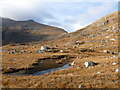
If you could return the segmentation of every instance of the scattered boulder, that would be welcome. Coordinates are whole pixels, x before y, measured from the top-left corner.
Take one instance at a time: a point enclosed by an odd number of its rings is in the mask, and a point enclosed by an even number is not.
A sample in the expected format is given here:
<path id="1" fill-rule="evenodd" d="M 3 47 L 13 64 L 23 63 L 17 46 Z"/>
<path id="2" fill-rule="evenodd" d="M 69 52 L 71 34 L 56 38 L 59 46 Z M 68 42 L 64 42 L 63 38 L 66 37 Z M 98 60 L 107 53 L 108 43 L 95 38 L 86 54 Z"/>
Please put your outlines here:
<path id="1" fill-rule="evenodd" d="M 114 56 L 115 52 L 112 52 L 105 50 L 102 51 L 106 53 L 113 54 Z"/>
<path id="2" fill-rule="evenodd" d="M 43 51 L 48 49 L 49 48 L 45 46 L 40 46 L 42 47 L 39 49 Z"/>
<path id="3" fill-rule="evenodd" d="M 73 48 L 76 48 L 76 46 L 73 46 Z"/>
<path id="4" fill-rule="evenodd" d="M 8 54 L 13 54 L 21 51 L 17 51 L 16 49 L 12 51 L 7 53 Z"/>
<path id="5" fill-rule="evenodd" d="M 111 36 L 106 36 L 106 38 L 109 38 Z"/>
<path id="6" fill-rule="evenodd" d="M 116 69 L 115 72 L 119 72 L 119 69 Z"/>
<path id="7" fill-rule="evenodd" d="M 112 63 L 112 65 L 117 65 L 117 63 Z"/>
<path id="8" fill-rule="evenodd" d="M 109 39 L 113 41 L 115 40 L 117 40 L 113 38 Z"/>
<path id="9" fill-rule="evenodd" d="M 102 72 L 97 72 L 97 74 L 98 74 Z"/>
<path id="10" fill-rule="evenodd" d="M 66 52 L 64 50 L 60 50 L 61 54 L 62 53 Z"/>
<path id="11" fill-rule="evenodd" d="M 113 58 L 117 56 L 113 55 Z"/>
<path id="12" fill-rule="evenodd" d="M 98 64 L 90 61 L 88 62 L 86 62 L 84 63 L 85 67 L 89 67 L 97 65 Z"/>
<path id="13" fill-rule="evenodd" d="M 84 88 L 84 86 L 83 85 L 79 85 L 78 89 L 79 88 Z"/>
<path id="14" fill-rule="evenodd" d="M 73 62 L 69 65 L 73 66 L 76 65 L 76 62 Z"/>
<path id="15" fill-rule="evenodd" d="M 83 40 L 82 42 L 76 41 L 75 44 L 78 45 L 85 44 L 85 42 Z"/>
<path id="16" fill-rule="evenodd" d="M 14 54 L 14 52 L 9 52 L 6 54 Z"/>
<path id="17" fill-rule="evenodd" d="M 44 51 L 48 49 L 54 49 L 56 48 L 52 47 L 41 46 L 40 50 L 43 50 Z"/>
<path id="18" fill-rule="evenodd" d="M 106 50 L 102 50 L 104 51 L 103 52 L 108 53 L 110 52 Z"/>
<path id="19" fill-rule="evenodd" d="M 80 69 L 82 67 L 77 67 L 77 69 Z"/>
<path id="20" fill-rule="evenodd" d="M 32 46 L 32 48 L 35 48 L 35 46 Z"/>
<path id="21" fill-rule="evenodd" d="M 108 52 L 111 54 L 116 54 L 113 52 Z"/>

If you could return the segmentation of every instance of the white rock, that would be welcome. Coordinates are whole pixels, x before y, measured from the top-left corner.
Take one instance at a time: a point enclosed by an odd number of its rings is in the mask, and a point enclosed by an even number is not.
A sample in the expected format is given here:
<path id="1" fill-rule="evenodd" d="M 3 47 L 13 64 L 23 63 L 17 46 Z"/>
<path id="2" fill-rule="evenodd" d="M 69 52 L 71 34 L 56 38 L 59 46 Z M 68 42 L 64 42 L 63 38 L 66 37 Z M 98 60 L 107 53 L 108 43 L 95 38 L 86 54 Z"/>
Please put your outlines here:
<path id="1" fill-rule="evenodd" d="M 118 63 L 112 63 L 112 65 L 116 65 Z"/>
<path id="2" fill-rule="evenodd" d="M 67 49 L 69 48 L 64 48 Z"/>
<path id="3" fill-rule="evenodd" d="M 65 51 L 61 50 L 59 51 L 62 53 Z"/>
<path id="4" fill-rule="evenodd" d="M 111 36 L 106 36 L 106 38 L 109 38 Z"/>
<path id="5" fill-rule="evenodd" d="M 109 39 L 112 40 L 116 40 L 113 38 Z"/>
<path id="6" fill-rule="evenodd" d="M 117 56 L 113 55 L 113 58 Z"/>
<path id="7" fill-rule="evenodd" d="M 92 62 L 86 62 L 84 63 L 85 67 L 90 67 L 96 65 L 96 63 Z"/>
<path id="8" fill-rule="evenodd" d="M 119 72 L 119 69 L 116 69 L 115 72 Z"/>
<path id="9" fill-rule="evenodd" d="M 97 72 L 97 74 L 98 74 L 102 72 Z"/>
<path id="10" fill-rule="evenodd" d="M 76 62 L 72 62 L 71 65 L 72 66 L 76 64 Z"/>
<path id="11" fill-rule="evenodd" d="M 70 74 L 66 74 L 69 75 L 74 75 L 72 73 Z"/>
<path id="12" fill-rule="evenodd" d="M 43 46 L 42 45 L 40 50 L 47 50 L 47 47 Z"/>
<path id="13" fill-rule="evenodd" d="M 79 88 L 84 88 L 84 86 L 83 85 L 79 85 L 78 89 Z"/>
<path id="14" fill-rule="evenodd" d="M 35 46 L 31 46 L 34 48 L 35 48 Z"/>
<path id="15" fill-rule="evenodd" d="M 108 51 L 107 50 L 103 50 L 103 52 L 107 53 Z"/>

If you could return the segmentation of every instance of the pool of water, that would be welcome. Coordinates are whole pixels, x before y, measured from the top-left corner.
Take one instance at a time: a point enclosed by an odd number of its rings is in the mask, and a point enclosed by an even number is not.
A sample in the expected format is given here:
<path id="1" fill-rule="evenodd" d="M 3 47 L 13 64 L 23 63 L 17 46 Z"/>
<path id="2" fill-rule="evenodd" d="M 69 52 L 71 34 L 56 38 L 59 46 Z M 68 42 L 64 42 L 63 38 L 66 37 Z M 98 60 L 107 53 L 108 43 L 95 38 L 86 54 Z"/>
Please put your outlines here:
<path id="1" fill-rule="evenodd" d="M 7 51 L 10 49 L 0 49 L 0 52 Z"/>
<path id="2" fill-rule="evenodd" d="M 53 71 L 57 71 L 62 69 L 66 69 L 71 67 L 73 66 L 71 66 L 67 64 L 63 66 L 58 68 L 51 69 L 40 71 L 36 72 L 32 74 L 25 74 L 20 72 L 16 73 L 18 72 L 14 73 L 8 74 L 11 75 L 43 75 L 48 73 L 48 74 Z"/>
<path id="3" fill-rule="evenodd" d="M 51 71 L 55 71 L 68 68 L 73 67 L 67 64 L 63 66 L 58 68 L 50 69 L 37 72 L 32 75 L 43 75 L 47 73 L 50 73 Z"/>

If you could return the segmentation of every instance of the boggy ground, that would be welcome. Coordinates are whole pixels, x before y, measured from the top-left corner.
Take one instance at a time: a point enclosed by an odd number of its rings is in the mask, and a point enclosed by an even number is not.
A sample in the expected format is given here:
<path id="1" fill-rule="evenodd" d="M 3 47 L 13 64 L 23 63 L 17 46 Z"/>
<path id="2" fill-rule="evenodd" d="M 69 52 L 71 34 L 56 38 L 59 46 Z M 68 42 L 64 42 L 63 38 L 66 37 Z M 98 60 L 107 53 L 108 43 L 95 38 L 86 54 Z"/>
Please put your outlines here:
<path id="1" fill-rule="evenodd" d="M 36 44 L 34 45 L 14 45 L 16 46 L 8 45 L 3 47 L 3 49 L 11 49 L 8 51 L 4 51 L 3 54 L 3 62 L 2 60 L 3 73 L 19 71 L 20 70 L 29 70 L 30 68 L 34 68 L 33 71 L 40 70 L 55 68 L 59 67 L 67 63 L 69 64 L 72 62 L 76 62 L 76 64 L 72 67 L 70 68 L 57 71 L 52 71 L 51 73 L 39 76 L 34 76 L 30 75 L 24 76 L 15 76 L 3 74 L 3 81 L 2 81 L 4 89 L 5 88 L 30 88 L 28 87 L 35 88 L 77 88 L 81 85 L 85 86 L 83 87 L 86 88 L 118 88 L 118 72 L 115 72 L 115 71 L 118 67 L 118 54 L 116 53 L 115 55 L 103 52 L 99 48 L 95 50 L 95 49 L 90 50 L 88 49 L 90 48 L 84 48 L 88 50 L 84 50 L 82 46 L 81 45 L 82 48 L 79 47 L 81 46 L 59 46 L 59 47 L 52 44 L 53 48 L 54 46 L 57 52 L 47 52 L 47 51 L 44 53 L 35 53 L 35 51 L 40 49 L 41 45 L 41 44 Z M 98 63 L 98 65 L 86 68 L 83 63 L 87 61 L 92 61 L 96 63 Z M 8 54 L 8 52 L 10 52 L 14 49 L 15 49 L 19 51 L 22 50 L 26 50 L 26 52 L 22 53 L 21 52 L 17 52 L 13 54 Z M 47 62 L 45 63 L 40 64 L 40 60 L 43 60 L 44 62 L 44 58 L 46 60 L 47 58 Z M 51 47 L 51 42 L 48 42 L 47 46 L 50 47 Z M 117 63 L 116 65 L 112 65 L 112 63 Z M 42 47 L 43 46 L 47 45 L 46 44 L 42 44 Z M 60 50 L 62 50 L 65 52 L 60 52 Z M 35 67 L 35 65 L 39 66 L 40 67 Z M 62 56 L 62 58 L 59 57 Z M 52 62 L 51 60 L 52 58 Z"/>

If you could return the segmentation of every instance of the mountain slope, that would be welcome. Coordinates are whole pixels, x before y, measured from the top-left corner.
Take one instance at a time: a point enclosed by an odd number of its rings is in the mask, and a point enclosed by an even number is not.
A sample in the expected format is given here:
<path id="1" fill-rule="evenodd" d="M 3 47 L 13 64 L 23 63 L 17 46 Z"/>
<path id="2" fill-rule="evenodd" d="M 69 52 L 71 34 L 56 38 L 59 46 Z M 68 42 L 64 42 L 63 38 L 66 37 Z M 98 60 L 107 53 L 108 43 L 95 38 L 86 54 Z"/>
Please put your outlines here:
<path id="1" fill-rule="evenodd" d="M 22 43 L 36 41 L 51 40 L 56 38 L 59 37 L 59 36 L 67 33 L 66 31 L 60 28 L 55 27 L 42 24 L 40 24 L 32 20 L 22 21 L 16 21 L 6 18 L 2 18 L 2 35 L 3 45 L 10 43 L 10 42 L 15 43 Z"/>
<path id="2" fill-rule="evenodd" d="M 118 45 L 117 47 L 118 43 L 118 37 L 120 30 L 117 28 L 119 28 L 118 25 L 119 24 L 118 21 L 119 20 L 118 16 L 118 12 L 114 12 L 114 13 L 108 15 L 100 19 L 84 28 L 76 31 L 77 32 L 69 33 L 69 36 L 64 38 L 65 39 L 60 38 L 58 42 L 64 42 L 64 45 L 63 43 L 60 45 L 70 46 L 74 45 L 79 47 L 94 48 L 104 48 L 109 47 L 109 49 L 117 48 L 116 49 L 117 51 Z M 83 44 L 81 43 L 84 42 Z M 78 45 L 79 44 L 81 45 Z"/>

